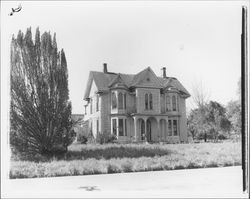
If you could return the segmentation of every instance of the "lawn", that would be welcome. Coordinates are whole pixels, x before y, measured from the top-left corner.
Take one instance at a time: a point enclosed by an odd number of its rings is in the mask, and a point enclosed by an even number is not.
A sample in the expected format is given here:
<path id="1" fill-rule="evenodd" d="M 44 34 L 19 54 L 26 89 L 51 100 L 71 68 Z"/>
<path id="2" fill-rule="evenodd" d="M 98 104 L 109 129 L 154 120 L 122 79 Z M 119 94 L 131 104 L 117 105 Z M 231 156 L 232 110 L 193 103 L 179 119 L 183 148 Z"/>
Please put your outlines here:
<path id="1" fill-rule="evenodd" d="M 43 177 L 66 176 L 78 175 L 101 174 L 127 172 L 151 171 L 162 170 L 185 169 L 230 166 L 241 165 L 241 144 L 236 142 L 227 142 L 225 143 L 210 143 L 188 144 L 127 144 L 121 145 L 117 144 L 97 145 L 84 145 L 74 144 L 70 146 L 67 154 L 59 158 L 36 160 L 34 161 L 20 160 L 15 157 L 11 161 L 10 178 L 28 178 Z"/>

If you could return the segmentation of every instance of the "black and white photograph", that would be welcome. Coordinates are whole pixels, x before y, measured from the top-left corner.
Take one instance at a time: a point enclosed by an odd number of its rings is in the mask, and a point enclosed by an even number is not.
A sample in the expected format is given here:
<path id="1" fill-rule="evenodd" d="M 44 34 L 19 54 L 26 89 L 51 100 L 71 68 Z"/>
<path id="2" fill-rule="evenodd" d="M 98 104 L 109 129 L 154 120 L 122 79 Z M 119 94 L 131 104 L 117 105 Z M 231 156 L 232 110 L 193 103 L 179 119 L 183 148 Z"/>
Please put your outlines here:
<path id="1" fill-rule="evenodd" d="M 249 23 L 249 1 L 130 1 L 92 1 L 1 1 L 1 198 L 248 198 L 249 190 L 248 148 L 249 144 L 249 87 L 248 47 Z"/>

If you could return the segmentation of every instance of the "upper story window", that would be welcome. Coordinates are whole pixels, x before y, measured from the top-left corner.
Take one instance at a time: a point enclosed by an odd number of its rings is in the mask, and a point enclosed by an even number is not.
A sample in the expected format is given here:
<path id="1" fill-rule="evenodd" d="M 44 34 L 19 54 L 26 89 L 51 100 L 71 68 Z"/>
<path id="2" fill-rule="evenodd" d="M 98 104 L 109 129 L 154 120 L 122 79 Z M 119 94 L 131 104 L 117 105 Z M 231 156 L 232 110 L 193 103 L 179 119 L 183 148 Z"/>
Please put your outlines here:
<path id="1" fill-rule="evenodd" d="M 176 95 L 172 96 L 172 105 L 173 111 L 177 111 L 177 105 L 176 100 L 176 96 L 174 96 Z"/>
<path id="2" fill-rule="evenodd" d="M 127 102 L 126 97 L 126 93 L 119 92 L 118 95 L 118 109 L 126 109 L 126 100 Z"/>
<path id="3" fill-rule="evenodd" d="M 117 100 L 116 93 L 114 92 L 112 92 L 112 97 L 111 95 L 112 101 L 112 109 L 118 108 L 117 107 Z"/>
<path id="4" fill-rule="evenodd" d="M 166 111 L 170 111 L 171 109 L 171 107 L 170 96 L 166 96 Z"/>
<path id="5" fill-rule="evenodd" d="M 124 93 L 123 97 L 124 95 L 124 109 L 126 109 L 126 100 L 127 102 L 126 97 L 126 93 Z"/>
<path id="6" fill-rule="evenodd" d="M 148 110 L 148 94 L 145 94 L 145 109 Z"/>
<path id="7" fill-rule="evenodd" d="M 92 99 L 90 99 L 90 114 L 94 113 L 93 112 Z"/>
<path id="8" fill-rule="evenodd" d="M 148 110 L 148 109 L 152 110 L 153 108 L 153 100 L 151 92 L 150 94 L 148 94 L 146 92 L 145 97 L 145 109 Z"/>
<path id="9" fill-rule="evenodd" d="M 178 107 L 177 101 L 177 97 L 176 94 L 169 94 L 167 95 L 166 96 L 166 102 L 165 100 L 166 104 L 166 111 L 177 111 Z"/>
<path id="10" fill-rule="evenodd" d="M 152 110 L 153 108 L 153 100 L 151 92 L 149 95 L 149 109 Z"/>
<path id="11" fill-rule="evenodd" d="M 120 93 L 118 95 L 118 109 L 123 109 L 123 95 L 124 94 Z"/>
<path id="12" fill-rule="evenodd" d="M 99 95 L 97 95 L 96 98 L 96 111 L 99 111 Z"/>

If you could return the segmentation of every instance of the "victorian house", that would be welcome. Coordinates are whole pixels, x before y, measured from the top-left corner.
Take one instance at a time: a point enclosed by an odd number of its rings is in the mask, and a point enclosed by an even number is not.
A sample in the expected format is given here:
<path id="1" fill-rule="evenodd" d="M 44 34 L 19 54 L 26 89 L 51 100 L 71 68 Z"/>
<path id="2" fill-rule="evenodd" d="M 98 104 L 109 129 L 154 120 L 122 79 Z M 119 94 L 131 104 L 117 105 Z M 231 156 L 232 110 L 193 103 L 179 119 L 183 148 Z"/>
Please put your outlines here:
<path id="1" fill-rule="evenodd" d="M 107 69 L 107 64 L 103 64 L 103 72 L 92 71 L 90 72 L 84 96 L 84 100 L 86 100 L 85 111 L 85 115 L 84 119 L 88 121 L 89 130 L 95 136 L 99 133 L 106 133 L 113 134 L 117 136 L 118 141 L 123 142 L 138 142 L 142 141 L 153 142 L 166 142 L 170 143 L 187 142 L 186 102 L 184 101 L 191 95 L 175 77 L 166 77 L 166 68 L 163 68 L 163 73 L 162 77 L 157 77 L 150 67 L 146 68 L 135 75 L 110 72 Z"/>

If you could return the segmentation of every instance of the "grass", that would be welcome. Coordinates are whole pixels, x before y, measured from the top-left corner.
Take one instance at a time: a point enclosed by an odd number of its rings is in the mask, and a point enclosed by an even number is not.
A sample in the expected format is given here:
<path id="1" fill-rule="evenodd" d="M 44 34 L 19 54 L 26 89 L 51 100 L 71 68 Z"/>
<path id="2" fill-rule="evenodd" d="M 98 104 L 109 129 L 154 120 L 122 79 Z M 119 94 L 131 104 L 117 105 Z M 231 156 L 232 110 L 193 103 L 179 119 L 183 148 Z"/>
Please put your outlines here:
<path id="1" fill-rule="evenodd" d="M 10 178 L 27 178 L 44 177 L 67 176 L 79 175 L 100 174 L 130 172 L 182 169 L 217 167 L 241 165 L 241 154 L 240 143 L 203 143 L 199 144 L 168 144 L 164 145 L 150 144 L 134 144 L 120 145 L 116 144 L 100 145 L 71 145 L 67 154 L 59 159 L 45 160 L 42 162 L 13 160 L 11 163 Z"/>

